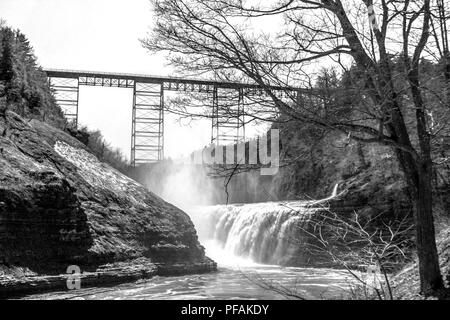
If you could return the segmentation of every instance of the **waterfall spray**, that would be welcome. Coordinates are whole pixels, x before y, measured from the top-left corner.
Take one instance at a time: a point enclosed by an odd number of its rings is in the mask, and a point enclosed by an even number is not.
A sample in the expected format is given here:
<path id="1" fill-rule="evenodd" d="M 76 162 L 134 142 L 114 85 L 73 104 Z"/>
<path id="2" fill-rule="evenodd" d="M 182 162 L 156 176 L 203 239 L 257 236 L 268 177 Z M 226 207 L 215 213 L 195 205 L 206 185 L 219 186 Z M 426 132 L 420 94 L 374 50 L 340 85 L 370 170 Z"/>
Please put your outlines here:
<path id="1" fill-rule="evenodd" d="M 204 207 L 189 211 L 190 215 L 196 226 L 201 242 L 205 244 L 209 255 L 218 261 L 227 264 L 245 261 L 259 263 L 283 265 L 288 264 L 290 260 L 296 258 L 303 240 L 299 225 L 307 222 L 309 218 L 317 209 L 306 206 L 306 202 L 268 202 L 252 204 Z M 230 261 L 230 257 L 234 257 L 234 261 Z"/>

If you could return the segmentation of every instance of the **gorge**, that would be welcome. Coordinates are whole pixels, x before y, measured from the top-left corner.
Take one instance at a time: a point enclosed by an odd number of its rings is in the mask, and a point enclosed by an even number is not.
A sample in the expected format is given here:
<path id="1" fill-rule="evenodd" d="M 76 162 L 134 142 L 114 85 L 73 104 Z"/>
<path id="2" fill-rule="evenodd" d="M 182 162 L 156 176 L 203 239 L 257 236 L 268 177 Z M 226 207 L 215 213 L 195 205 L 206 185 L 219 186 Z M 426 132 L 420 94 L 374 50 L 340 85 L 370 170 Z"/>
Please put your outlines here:
<path id="1" fill-rule="evenodd" d="M 37 64 L 28 41 L 20 32 L 1 26 L 0 102 L 0 296 L 30 299 L 298 299 L 374 298 L 374 293 L 364 296 L 348 296 L 356 291 L 351 276 L 366 277 L 370 270 L 384 271 L 383 284 L 392 278 L 399 286 L 399 297 L 411 297 L 417 290 L 419 281 L 413 222 L 413 201 L 395 151 L 388 145 L 363 143 L 344 132 L 319 127 L 282 114 L 270 128 L 280 130 L 280 167 L 273 176 L 261 176 L 258 170 L 248 170 L 230 177 L 212 175 L 209 167 L 184 165 L 170 159 L 134 167 L 105 141 L 101 133 L 69 123 L 48 85 L 46 75 Z M 447 284 L 450 279 L 448 214 L 450 195 L 448 185 L 448 137 L 443 129 L 433 152 L 435 163 L 433 175 L 433 213 L 436 218 L 437 238 L 442 275 Z M 318 113 L 325 114 L 337 106 L 339 110 L 334 116 L 340 121 L 359 116 L 346 97 L 330 95 L 329 106 L 320 106 Z M 340 79 L 335 75 L 317 82 L 319 87 L 330 80 L 339 88 L 352 76 L 351 70 Z M 67 286 L 68 277 L 77 277 L 82 288 L 71 292 Z M 381 298 L 393 298 L 390 286 Z M 317 218 L 323 219 L 328 224 L 318 225 Z M 430 75 L 437 71 L 428 66 Z M 72 274 L 66 270 L 82 270 Z M 354 232 L 348 238 L 346 230 Z M 363 292 L 368 284 L 363 281 Z"/>

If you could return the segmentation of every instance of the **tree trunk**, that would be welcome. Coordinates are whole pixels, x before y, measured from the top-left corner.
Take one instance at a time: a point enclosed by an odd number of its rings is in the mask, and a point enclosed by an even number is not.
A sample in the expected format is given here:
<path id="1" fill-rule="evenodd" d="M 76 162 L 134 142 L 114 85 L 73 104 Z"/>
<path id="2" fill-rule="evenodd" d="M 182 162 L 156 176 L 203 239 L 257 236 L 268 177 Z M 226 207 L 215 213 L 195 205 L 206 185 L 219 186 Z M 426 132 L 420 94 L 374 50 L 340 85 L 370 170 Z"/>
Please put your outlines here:
<path id="1" fill-rule="evenodd" d="M 432 178 L 433 170 L 430 145 L 430 135 L 425 131 L 425 126 L 422 122 L 418 127 L 421 151 L 420 155 L 416 154 L 415 156 L 409 152 L 395 149 L 398 160 L 406 179 L 411 200 L 413 204 L 414 217 L 416 237 L 416 246 L 419 263 L 420 289 L 421 293 L 426 296 L 438 295 L 444 286 L 440 270 L 435 237 L 435 232 L 433 215 Z M 392 122 L 391 133 L 402 145 L 412 147 L 403 118 L 396 103 L 396 97 L 394 96 L 389 100 L 395 103 L 391 106 L 392 114 Z M 416 105 L 422 106 L 422 100 L 416 88 L 413 88 L 413 95 L 417 100 Z M 424 118 L 421 113 L 417 120 L 424 122 Z M 416 111 L 423 113 L 420 109 Z"/>
<path id="2" fill-rule="evenodd" d="M 444 288 L 444 285 L 440 269 L 436 244 L 433 214 L 432 180 L 433 176 L 433 165 L 431 155 L 431 136 L 427 127 L 426 109 L 421 90 L 419 72 L 419 64 L 416 60 L 412 65 L 408 57 L 406 58 L 407 76 L 415 108 L 418 144 L 421 151 L 414 156 L 408 152 L 397 151 L 404 155 L 402 164 L 410 191 L 410 194 L 414 203 L 414 216 L 416 236 L 416 244 L 419 263 L 420 290 L 423 295 L 428 296 L 438 296 Z M 403 141 L 403 145 L 411 146 L 404 120 L 401 122 L 394 118 L 394 122 L 401 133 L 399 137 Z M 398 113 L 395 108 L 393 113 Z"/>
<path id="3" fill-rule="evenodd" d="M 446 102 L 447 107 L 450 108 L 450 52 L 445 52 L 444 55 L 444 64 L 445 62 L 444 71 L 444 78 L 445 82 Z"/>
<path id="4" fill-rule="evenodd" d="M 413 204 L 416 238 L 416 244 L 419 263 L 420 291 L 425 296 L 437 295 L 444 287 L 443 281 L 440 269 L 435 237 L 435 232 L 432 205 L 432 165 L 431 158 L 419 164 L 415 163 L 411 156 L 403 154 L 401 157 L 404 162 L 402 166 L 406 176 L 411 198 L 413 202 Z"/>
<path id="5" fill-rule="evenodd" d="M 419 272 L 421 283 L 421 292 L 425 295 L 431 295 L 437 293 L 444 288 L 443 282 L 440 270 L 435 238 L 435 232 L 432 208 L 432 171 L 431 160 L 427 163 L 423 164 L 419 170 L 418 178 L 417 193 L 415 208 L 416 236 L 416 242 L 419 261 Z"/>

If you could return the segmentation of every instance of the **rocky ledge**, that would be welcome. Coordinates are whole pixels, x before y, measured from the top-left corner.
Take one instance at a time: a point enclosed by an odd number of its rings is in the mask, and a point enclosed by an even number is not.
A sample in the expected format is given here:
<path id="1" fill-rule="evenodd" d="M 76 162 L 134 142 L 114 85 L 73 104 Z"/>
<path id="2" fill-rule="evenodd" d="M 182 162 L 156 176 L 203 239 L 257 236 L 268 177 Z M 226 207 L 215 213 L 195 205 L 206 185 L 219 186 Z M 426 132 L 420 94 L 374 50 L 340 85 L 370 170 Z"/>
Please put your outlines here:
<path id="1" fill-rule="evenodd" d="M 2 270 L 0 270 L 0 298 L 12 298 L 25 296 L 33 293 L 57 291 L 65 290 L 70 291 L 83 288 L 107 286 L 134 282 L 145 279 L 150 279 L 156 276 L 175 276 L 189 274 L 198 274 L 202 273 L 213 272 L 217 270 L 217 264 L 208 257 L 199 262 L 177 263 L 152 263 L 148 258 L 140 258 L 135 260 L 88 267 L 78 273 L 48 274 L 38 274 L 30 270 L 17 267 L 8 267 L 2 266 Z"/>
<path id="2" fill-rule="evenodd" d="M 204 249 L 199 243 L 193 224 L 187 214 L 156 196 L 141 185 L 100 161 L 87 150 L 86 146 L 66 133 L 36 120 L 26 121 L 13 113 L 9 113 L 0 121 L 0 294 L 29 291 L 33 289 L 52 289 L 64 285 L 67 279 L 67 266 L 76 265 L 83 271 L 84 284 L 91 285 L 118 282 L 156 275 L 165 275 L 214 271 L 217 265 L 205 256 Z"/>

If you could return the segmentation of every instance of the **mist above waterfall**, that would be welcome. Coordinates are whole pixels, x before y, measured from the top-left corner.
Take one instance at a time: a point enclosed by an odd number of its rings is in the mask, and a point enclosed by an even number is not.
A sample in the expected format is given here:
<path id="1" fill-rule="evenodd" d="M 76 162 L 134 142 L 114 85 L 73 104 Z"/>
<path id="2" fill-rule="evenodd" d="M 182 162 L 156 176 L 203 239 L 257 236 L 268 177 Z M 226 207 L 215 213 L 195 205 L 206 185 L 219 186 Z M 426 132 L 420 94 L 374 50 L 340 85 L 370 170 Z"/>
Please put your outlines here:
<path id="1" fill-rule="evenodd" d="M 137 180 L 144 184 L 148 189 L 169 202 L 185 210 L 195 206 L 207 206 L 227 203 L 227 194 L 225 188 L 225 184 L 229 177 L 211 177 L 208 173 L 211 169 L 206 166 L 191 164 L 185 162 L 169 160 L 165 160 L 158 163 L 141 167 L 137 169 L 136 175 Z M 228 194 L 228 203 L 252 203 L 278 200 L 273 189 L 273 183 L 274 177 L 270 176 L 261 176 L 258 170 L 248 172 L 244 172 L 233 176 L 229 183 L 227 188 Z"/>
<path id="2" fill-rule="evenodd" d="M 215 183 L 207 174 L 206 168 L 200 165 L 178 163 L 171 160 L 166 160 L 141 169 L 139 173 L 139 180 L 150 190 L 168 202 L 173 204 L 185 210 L 193 206 L 202 206 L 211 205 L 217 203 L 218 195 L 220 191 L 216 186 Z"/>

